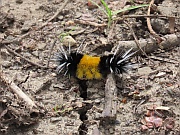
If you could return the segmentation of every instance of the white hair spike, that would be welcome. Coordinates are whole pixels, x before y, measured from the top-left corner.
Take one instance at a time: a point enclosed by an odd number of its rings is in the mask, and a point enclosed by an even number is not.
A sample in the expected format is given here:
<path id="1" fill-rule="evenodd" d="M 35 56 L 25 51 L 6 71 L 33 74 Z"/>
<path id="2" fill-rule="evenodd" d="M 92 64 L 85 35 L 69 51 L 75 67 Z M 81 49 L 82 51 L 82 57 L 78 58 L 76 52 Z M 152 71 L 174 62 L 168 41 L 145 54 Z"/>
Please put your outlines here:
<path id="1" fill-rule="evenodd" d="M 67 67 L 72 63 L 69 63 L 65 66 Z"/>
<path id="2" fill-rule="evenodd" d="M 113 55 L 114 57 L 116 55 L 119 49 L 119 47 L 116 47 L 116 49 Z"/>
<path id="3" fill-rule="evenodd" d="M 65 61 L 64 63 L 58 66 L 56 70 L 57 70 L 58 73 L 60 73 L 64 67 L 66 63 Z"/>
<path id="4" fill-rule="evenodd" d="M 128 53 L 126 52 L 125 55 L 121 56 L 124 58 L 120 60 L 117 62 L 117 66 L 118 65 L 122 62 L 127 60 L 128 59 L 138 51 L 136 51 L 130 54 L 128 54 L 130 51 L 128 49 Z"/>
<path id="5" fill-rule="evenodd" d="M 85 40 L 85 38 L 79 46 L 76 52 L 76 53 L 80 53 L 80 49 L 81 49 Z M 82 50 L 84 50 L 83 48 Z"/>
<path id="6" fill-rule="evenodd" d="M 61 46 L 62 52 L 64 55 L 67 61 L 68 59 L 66 52 L 61 44 L 60 48 Z"/>
<path id="7" fill-rule="evenodd" d="M 117 67 L 116 70 L 117 72 L 115 73 L 119 74 L 121 72 Z"/>
<path id="8" fill-rule="evenodd" d="M 114 57 L 115 56 L 111 57 L 110 61 L 110 65 L 111 64 L 114 58 Z"/>
<path id="9" fill-rule="evenodd" d="M 130 48 L 129 50 L 125 52 L 122 56 L 122 58 L 126 57 L 127 53 L 128 55 L 129 53 L 133 48 Z"/>
<path id="10" fill-rule="evenodd" d="M 111 67 L 110 65 L 110 72 L 113 73 L 114 72 Z"/>
<path id="11" fill-rule="evenodd" d="M 69 55 L 71 52 L 71 46 L 69 42 L 68 41 L 69 47 Z"/>
<path id="12" fill-rule="evenodd" d="M 67 69 L 66 72 L 65 71 L 64 76 L 66 76 L 68 71 Z"/>

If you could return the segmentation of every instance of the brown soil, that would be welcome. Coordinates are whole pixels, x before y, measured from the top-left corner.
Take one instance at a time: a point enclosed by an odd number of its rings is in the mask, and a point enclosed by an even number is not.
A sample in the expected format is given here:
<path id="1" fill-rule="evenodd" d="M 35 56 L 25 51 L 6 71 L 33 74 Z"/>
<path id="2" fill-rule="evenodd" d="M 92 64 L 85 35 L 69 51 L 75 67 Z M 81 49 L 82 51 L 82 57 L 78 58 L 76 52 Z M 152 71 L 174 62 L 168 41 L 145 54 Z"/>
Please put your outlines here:
<path id="1" fill-rule="evenodd" d="M 104 90 L 106 79 L 89 81 L 87 83 L 88 99 L 84 100 L 79 93 L 79 85 L 76 79 L 72 77 L 70 79 L 62 74 L 57 75 L 55 69 L 56 63 L 52 60 L 60 45 L 60 35 L 67 34 L 71 36 L 74 40 L 63 40 L 63 44 L 67 44 L 68 41 L 74 44 L 73 49 L 77 49 L 80 44 L 86 44 L 85 53 L 101 56 L 110 53 L 112 48 L 122 41 L 134 40 L 133 35 L 128 26 L 120 19 L 113 22 L 110 28 L 107 28 L 107 18 L 105 13 L 98 8 L 85 1 L 80 0 L 72 1 L 70 0 L 57 17 L 42 28 L 38 29 L 45 22 L 55 14 L 63 4 L 65 0 L 33 0 L 29 1 L 25 0 L 0 0 L 0 62 L 1 71 L 9 80 L 14 82 L 20 89 L 34 101 L 37 106 L 36 109 L 29 110 L 24 101 L 18 98 L 18 96 L 12 92 L 6 83 L 1 78 L 0 85 L 0 134 L 15 135 L 31 135 L 35 134 L 40 135 L 82 135 L 86 134 L 89 135 L 93 134 L 98 135 L 102 134 L 129 135 L 137 134 L 135 135 L 148 134 L 153 135 L 157 134 L 164 135 L 180 135 L 180 70 L 179 66 L 180 58 L 180 48 L 177 46 L 164 50 L 159 49 L 148 54 L 148 59 L 144 55 L 136 56 L 131 60 L 138 65 L 128 74 L 124 74 L 122 79 L 116 79 L 118 91 L 116 120 L 107 122 L 105 125 L 101 123 L 101 116 L 105 101 Z M 157 0 L 155 6 L 150 10 L 152 15 L 176 16 L 174 33 L 180 38 L 180 21 L 180 5 L 178 0 Z M 132 27 L 138 39 L 142 39 L 153 38 L 148 29 L 145 17 L 134 17 L 132 18 L 126 18 L 126 22 Z M 158 17 L 151 19 L 151 24 L 156 33 L 162 36 L 172 33 L 169 27 L 169 22 L 167 17 Z M 107 2 L 110 7 L 115 10 L 126 7 L 133 4 L 137 5 L 144 1 L 135 0 L 133 3 L 125 0 L 122 2 L 112 0 Z M 122 15 L 146 15 L 148 7 L 144 7 L 119 14 L 117 16 L 122 17 Z M 152 114 L 150 115 L 160 119 L 163 123 L 158 126 L 152 124 L 152 127 L 143 121 L 148 118 L 147 112 Z M 19 42 L 5 43 L 1 45 L 1 42 L 14 40 L 27 33 L 29 34 Z M 17 53 L 27 59 L 24 59 L 9 51 L 5 46 L 8 46 Z M 48 62 L 49 62 L 49 68 L 44 68 Z M 29 59 L 32 63 L 25 60 Z M 83 22 L 78 21 L 83 20 Z"/>

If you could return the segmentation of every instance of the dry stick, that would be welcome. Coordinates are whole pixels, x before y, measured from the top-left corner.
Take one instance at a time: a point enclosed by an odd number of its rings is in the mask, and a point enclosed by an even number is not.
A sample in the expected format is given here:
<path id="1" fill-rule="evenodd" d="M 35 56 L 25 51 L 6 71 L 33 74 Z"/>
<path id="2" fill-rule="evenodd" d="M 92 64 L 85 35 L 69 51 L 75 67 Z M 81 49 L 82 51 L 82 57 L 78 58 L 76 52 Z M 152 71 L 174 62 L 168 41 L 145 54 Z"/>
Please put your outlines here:
<path id="1" fill-rule="evenodd" d="M 168 58 L 157 57 L 155 56 L 150 56 L 150 58 L 156 60 L 166 62 L 168 63 L 179 64 L 179 62 Z"/>
<path id="2" fill-rule="evenodd" d="M 5 46 L 5 47 L 8 51 L 21 58 L 31 64 L 35 66 L 39 67 L 43 69 L 46 69 L 48 67 L 40 65 L 31 61 L 23 56 L 19 54 L 13 50 L 8 46 Z"/>
<path id="3" fill-rule="evenodd" d="M 34 108 L 33 107 L 37 108 L 37 107 L 33 101 L 19 88 L 16 84 L 8 79 L 4 73 L 0 71 L 0 78 L 5 84 L 6 85 L 16 94 L 17 94 L 18 97 L 24 100 L 27 105 L 27 106 L 30 110 Z"/>
<path id="4" fill-rule="evenodd" d="M 55 40 L 52 45 L 50 49 L 49 56 L 46 67 L 49 68 L 49 64 L 50 62 L 52 51 L 54 47 L 57 40 Z"/>
<path id="5" fill-rule="evenodd" d="M 49 19 L 39 27 L 36 29 L 39 30 L 41 29 L 45 26 L 51 21 L 56 18 L 67 4 L 69 0 L 66 0 L 56 13 Z M 6 44 L 15 43 L 19 43 L 27 36 L 32 32 L 34 31 L 29 31 L 29 32 L 23 35 L 18 37 L 19 38 L 15 38 L 15 39 L 10 41 L 6 41 L 0 42 L 0 46 Z"/>
<path id="6" fill-rule="evenodd" d="M 117 93 L 116 82 L 115 82 L 113 74 L 109 74 L 107 77 L 106 83 L 105 86 L 105 104 L 102 114 L 103 121 L 106 120 L 104 121 L 109 122 L 108 120 L 112 119 L 113 120 L 117 119 L 116 118 L 117 106 L 117 100 L 116 102 L 117 97 Z"/>
<path id="7" fill-rule="evenodd" d="M 173 34 L 168 34 L 170 35 L 166 35 L 162 37 L 163 41 L 159 44 L 163 49 L 168 49 L 179 45 L 180 41 L 180 33 L 179 35 Z M 156 40 L 152 39 L 153 38 L 150 38 L 146 39 L 140 39 L 138 42 L 140 43 L 140 47 L 147 53 L 149 53 L 153 52 L 159 48 L 159 46 L 157 44 Z M 138 49 L 137 44 L 132 40 L 130 41 L 119 41 L 118 44 L 120 47 L 125 47 L 127 49 L 134 48 L 136 50 Z M 118 46 L 113 47 L 115 48 Z"/>
<path id="8" fill-rule="evenodd" d="M 124 22 L 129 28 L 135 40 L 135 42 L 137 46 L 144 55 L 148 58 L 147 54 L 143 51 L 138 40 L 136 35 L 135 35 L 134 31 L 131 26 L 130 26 L 128 22 L 124 21 Z"/>
<path id="9" fill-rule="evenodd" d="M 143 17 L 154 18 L 167 18 L 167 19 L 172 16 L 160 15 L 124 15 L 121 17 L 116 19 L 129 18 L 139 18 Z"/>
<path id="10" fill-rule="evenodd" d="M 82 24 L 89 25 L 97 27 L 103 27 L 108 25 L 106 24 L 99 24 L 95 22 L 88 21 L 84 20 L 79 20 L 75 19 L 74 22 L 77 23 Z"/>
<path id="11" fill-rule="evenodd" d="M 154 31 L 151 25 L 150 19 L 148 16 L 147 21 L 147 25 L 150 32 L 156 39 L 158 42 L 159 43 L 161 43 L 163 41 L 161 37 Z M 149 4 L 147 15 L 150 15 L 150 11 L 151 5 L 155 4 L 154 3 L 154 0 L 151 0 L 150 5 Z"/>

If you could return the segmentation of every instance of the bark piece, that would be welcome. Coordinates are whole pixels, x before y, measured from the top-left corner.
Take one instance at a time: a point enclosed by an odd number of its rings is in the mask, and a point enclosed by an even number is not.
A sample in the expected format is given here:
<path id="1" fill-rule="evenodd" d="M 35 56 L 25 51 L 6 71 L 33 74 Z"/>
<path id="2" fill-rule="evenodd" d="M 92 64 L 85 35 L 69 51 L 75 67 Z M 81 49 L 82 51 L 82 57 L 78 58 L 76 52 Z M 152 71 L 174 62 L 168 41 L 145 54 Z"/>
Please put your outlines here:
<path id="1" fill-rule="evenodd" d="M 106 83 L 105 86 L 105 103 L 104 108 L 102 113 L 102 117 L 105 121 L 107 119 L 108 122 L 110 120 L 108 119 L 114 120 L 116 119 L 117 105 L 117 100 L 116 102 L 117 96 L 117 92 L 116 83 L 114 79 L 114 75 L 113 74 L 109 74 L 107 77 Z"/>

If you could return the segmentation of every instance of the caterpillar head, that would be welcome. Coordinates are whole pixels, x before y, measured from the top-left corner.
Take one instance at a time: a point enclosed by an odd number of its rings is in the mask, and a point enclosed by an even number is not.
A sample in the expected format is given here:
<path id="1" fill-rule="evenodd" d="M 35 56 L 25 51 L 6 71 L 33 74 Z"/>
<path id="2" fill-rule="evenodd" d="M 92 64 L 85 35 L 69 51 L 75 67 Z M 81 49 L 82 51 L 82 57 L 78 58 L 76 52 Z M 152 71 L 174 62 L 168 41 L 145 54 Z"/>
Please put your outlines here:
<path id="1" fill-rule="evenodd" d="M 59 53 L 56 54 L 57 67 L 57 69 L 56 69 L 58 74 L 62 72 L 65 74 L 63 75 L 72 74 L 70 75 L 75 75 L 76 69 L 77 69 L 77 65 L 82 57 L 82 54 L 75 52 L 71 52 L 70 46 L 69 45 L 69 50 L 67 51 L 61 46 L 60 45 Z"/>
<path id="2" fill-rule="evenodd" d="M 122 55 L 122 53 L 118 55 L 116 53 L 113 55 L 111 55 L 111 57 L 109 61 L 110 65 L 109 63 L 110 67 L 108 68 L 110 68 L 110 72 L 113 73 L 118 74 L 127 73 L 128 70 L 132 68 L 132 65 L 129 60 L 130 60 L 131 56 L 135 54 L 137 52 L 132 52 L 131 54 L 132 49 L 132 48 L 130 49 L 124 53 Z"/>

